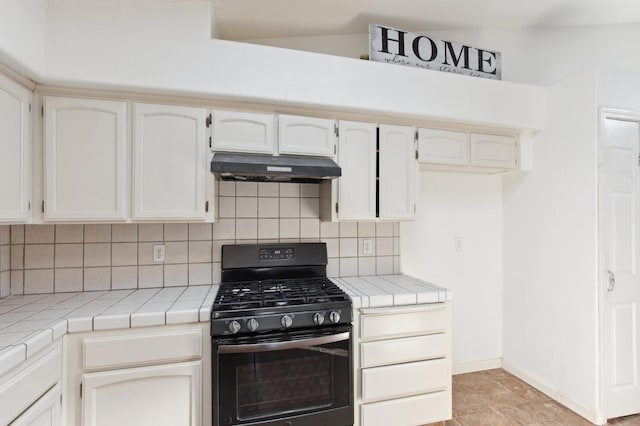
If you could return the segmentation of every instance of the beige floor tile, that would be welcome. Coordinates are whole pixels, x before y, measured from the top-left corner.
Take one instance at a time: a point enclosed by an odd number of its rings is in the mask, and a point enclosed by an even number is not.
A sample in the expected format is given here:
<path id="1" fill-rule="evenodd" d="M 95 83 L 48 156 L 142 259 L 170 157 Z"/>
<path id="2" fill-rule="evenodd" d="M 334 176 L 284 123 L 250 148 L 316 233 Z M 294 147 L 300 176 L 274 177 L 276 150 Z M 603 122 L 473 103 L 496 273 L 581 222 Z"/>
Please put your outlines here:
<path id="1" fill-rule="evenodd" d="M 512 426 L 522 425 L 529 426 L 589 426 L 591 423 L 516 377 L 501 369 L 496 369 L 479 372 L 453 376 L 453 419 L 443 423 L 436 423 L 428 426 L 499 426 L 505 425 Z M 611 420 L 608 424 L 614 426 L 640 426 L 640 415 Z"/>

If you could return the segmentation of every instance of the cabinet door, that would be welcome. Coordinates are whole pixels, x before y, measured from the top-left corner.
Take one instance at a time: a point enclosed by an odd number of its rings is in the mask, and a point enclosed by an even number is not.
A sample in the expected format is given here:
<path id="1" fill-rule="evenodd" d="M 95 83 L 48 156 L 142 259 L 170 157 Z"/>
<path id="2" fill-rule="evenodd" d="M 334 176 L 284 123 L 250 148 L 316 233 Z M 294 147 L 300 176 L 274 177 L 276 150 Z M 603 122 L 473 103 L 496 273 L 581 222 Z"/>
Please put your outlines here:
<path id="1" fill-rule="evenodd" d="M 223 151 L 274 154 L 274 116 L 270 114 L 247 113 L 228 111 L 213 111 L 212 129 L 212 150 L 217 151 Z"/>
<path id="2" fill-rule="evenodd" d="M 376 132 L 377 128 L 376 124 L 340 121 L 339 126 L 338 162 L 342 170 L 342 175 L 337 181 L 338 194 L 338 218 L 345 220 L 363 220 L 376 218 Z"/>
<path id="3" fill-rule="evenodd" d="M 45 165 L 45 220 L 72 221 L 114 221 L 125 220 L 128 215 L 128 144 L 126 119 L 127 111 L 127 103 L 121 102 L 45 97 L 44 101 L 45 113 L 45 141 L 44 145 Z"/>
<path id="4" fill-rule="evenodd" d="M 379 218 L 387 220 L 396 220 L 411 219 L 415 217 L 415 204 L 418 181 L 418 166 L 416 155 L 415 128 L 403 126 L 381 125 L 379 133 Z"/>
<path id="5" fill-rule="evenodd" d="M 420 163 L 424 163 L 467 166 L 469 160 L 469 136 L 467 132 L 462 132 L 441 130 L 427 129 L 422 128 L 418 130 L 418 151 L 419 155 L 418 159 Z"/>
<path id="6" fill-rule="evenodd" d="M 32 95 L 30 91 L 0 74 L 0 215 L 0 222 L 18 222 L 25 221 L 30 217 L 31 185 L 31 130 L 30 106 Z"/>
<path id="7" fill-rule="evenodd" d="M 37 355 L 32 359 L 27 360 L 26 365 L 18 366 L 18 371 L 0 382 L 0 424 L 4 426 L 19 417 L 48 393 L 48 391 L 58 386 L 61 381 L 63 363 L 61 343 L 52 350 Z"/>
<path id="8" fill-rule="evenodd" d="M 191 362 L 84 374 L 82 378 L 83 388 L 82 417 L 84 426 L 108 426 L 119 425 L 152 426 L 200 426 L 200 420 L 202 391 L 201 380 L 202 360 Z"/>
<path id="9" fill-rule="evenodd" d="M 280 154 L 303 155 L 332 157 L 335 155 L 336 135 L 335 120 L 295 116 L 285 115 L 279 115 L 279 136 L 278 151 Z"/>
<path id="10" fill-rule="evenodd" d="M 15 421 L 11 423 L 11 426 L 57 426 L 61 425 L 61 402 L 60 404 L 61 386 L 57 384 L 31 406 L 19 417 Z"/>
<path id="11" fill-rule="evenodd" d="M 133 218 L 139 220 L 149 219 L 154 220 L 203 220 L 205 216 L 206 178 L 207 174 L 206 153 L 206 109 L 197 108 L 143 104 L 134 104 L 133 110 L 134 122 L 134 158 L 133 163 L 134 175 Z"/>
<path id="12" fill-rule="evenodd" d="M 488 135 L 489 134 L 471 133 L 471 165 L 474 166 L 512 169 L 516 168 L 517 160 L 516 137 L 512 136 Z"/>

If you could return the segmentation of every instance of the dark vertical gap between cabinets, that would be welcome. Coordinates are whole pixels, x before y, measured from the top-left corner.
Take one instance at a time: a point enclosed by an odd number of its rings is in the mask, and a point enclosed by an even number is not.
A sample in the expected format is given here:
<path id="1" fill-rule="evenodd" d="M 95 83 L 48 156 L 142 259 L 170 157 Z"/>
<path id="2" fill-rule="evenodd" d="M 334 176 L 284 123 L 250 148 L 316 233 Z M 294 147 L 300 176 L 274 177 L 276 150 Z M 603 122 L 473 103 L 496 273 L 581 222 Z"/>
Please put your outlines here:
<path id="1" fill-rule="evenodd" d="M 378 126 L 376 129 L 376 217 L 380 217 L 380 190 L 379 186 L 380 178 L 380 130 Z"/>

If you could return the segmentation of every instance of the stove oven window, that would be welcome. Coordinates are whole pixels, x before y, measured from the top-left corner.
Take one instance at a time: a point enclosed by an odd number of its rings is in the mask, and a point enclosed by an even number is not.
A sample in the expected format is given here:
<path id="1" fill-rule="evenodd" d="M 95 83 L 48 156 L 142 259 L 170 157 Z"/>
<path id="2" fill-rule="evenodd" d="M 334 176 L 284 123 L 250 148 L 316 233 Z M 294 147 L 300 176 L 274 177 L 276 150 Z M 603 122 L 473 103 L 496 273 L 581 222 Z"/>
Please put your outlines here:
<path id="1" fill-rule="evenodd" d="M 246 423 L 271 425 L 274 420 L 307 413 L 316 413 L 321 414 L 323 410 L 348 407 L 350 403 L 350 371 L 349 340 L 327 344 L 302 348 L 250 353 L 224 353 L 218 354 L 219 399 L 218 416 L 220 426 L 242 425 Z"/>
<path id="2" fill-rule="evenodd" d="M 282 360 L 260 360 L 251 364 L 239 366 L 236 372 L 236 382 L 238 393 L 238 416 L 241 420 L 272 415 L 288 411 L 315 408 L 330 407 L 332 400 L 332 360 L 330 356 L 318 355 L 306 356 L 302 353 L 299 357 Z"/>

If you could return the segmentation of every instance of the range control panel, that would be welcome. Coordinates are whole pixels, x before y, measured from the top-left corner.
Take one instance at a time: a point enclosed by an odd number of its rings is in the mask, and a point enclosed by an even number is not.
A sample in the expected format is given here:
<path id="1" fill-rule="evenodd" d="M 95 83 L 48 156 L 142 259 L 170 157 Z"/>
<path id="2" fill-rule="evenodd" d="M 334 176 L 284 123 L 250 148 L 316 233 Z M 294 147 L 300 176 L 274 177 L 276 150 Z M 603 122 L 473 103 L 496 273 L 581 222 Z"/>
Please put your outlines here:
<path id="1" fill-rule="evenodd" d="M 294 248 L 261 248 L 259 251 L 259 260 L 290 260 L 294 259 Z"/>

